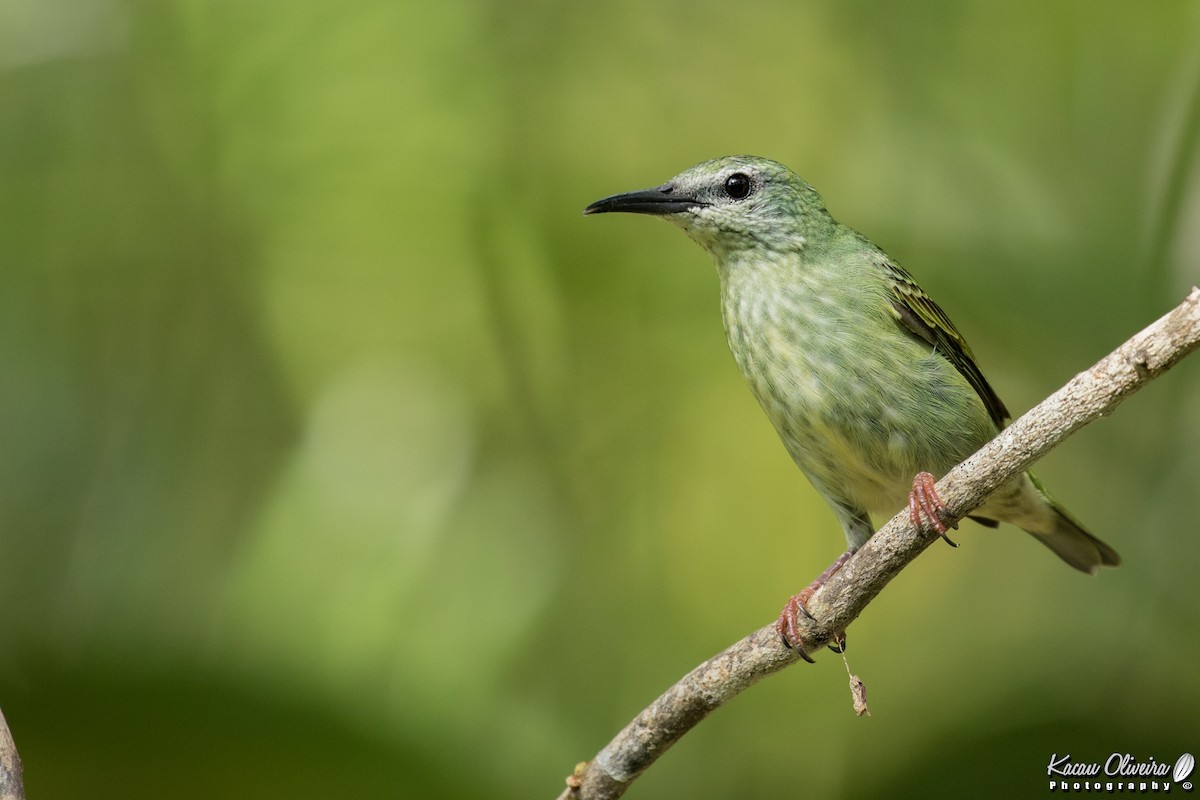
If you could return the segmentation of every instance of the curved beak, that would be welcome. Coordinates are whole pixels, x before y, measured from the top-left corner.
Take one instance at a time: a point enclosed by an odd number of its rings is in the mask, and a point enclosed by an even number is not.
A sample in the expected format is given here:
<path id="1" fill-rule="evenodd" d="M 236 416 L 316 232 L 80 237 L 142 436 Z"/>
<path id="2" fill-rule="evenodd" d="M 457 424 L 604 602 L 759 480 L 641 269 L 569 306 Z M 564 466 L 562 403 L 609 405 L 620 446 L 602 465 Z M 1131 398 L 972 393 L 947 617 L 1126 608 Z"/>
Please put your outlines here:
<path id="1" fill-rule="evenodd" d="M 604 198 L 589 205 L 584 210 L 584 215 L 613 212 L 624 212 L 657 215 L 668 215 L 693 209 L 708 204 L 695 198 L 684 196 L 676 193 L 670 183 L 659 187 L 619 194 Z"/>

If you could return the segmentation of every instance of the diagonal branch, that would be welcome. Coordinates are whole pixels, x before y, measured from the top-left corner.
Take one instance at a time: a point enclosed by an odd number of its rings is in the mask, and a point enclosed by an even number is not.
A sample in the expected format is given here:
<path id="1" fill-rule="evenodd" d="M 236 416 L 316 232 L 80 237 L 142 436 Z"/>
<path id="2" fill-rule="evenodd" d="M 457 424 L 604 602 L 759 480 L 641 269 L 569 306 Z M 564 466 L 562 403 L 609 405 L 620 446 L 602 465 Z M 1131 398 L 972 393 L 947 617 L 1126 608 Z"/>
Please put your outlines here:
<path id="1" fill-rule="evenodd" d="M 0 711 L 0 800 L 24 800 L 25 796 L 23 785 L 23 767 L 2 711 Z"/>
<path id="2" fill-rule="evenodd" d="M 962 518 L 990 494 L 1087 423 L 1110 413 L 1121 401 L 1170 368 L 1200 344 L 1200 288 L 1194 288 L 1180 305 L 1123 344 L 1087 371 L 1081 373 L 1014 423 L 939 481 L 936 488 L 951 517 Z M 794 663 L 800 656 L 783 646 L 773 624 L 756 631 L 697 667 L 636 716 L 594 759 L 577 766 L 559 800 L 607 800 L 621 796 L 637 777 L 683 735 L 712 711 L 757 681 Z M 798 630 L 810 653 L 826 645 L 837 631 L 845 630 L 887 583 L 937 538 L 932 532 L 915 528 L 905 510 L 880 529 L 807 603 L 813 619 L 798 618 Z"/>

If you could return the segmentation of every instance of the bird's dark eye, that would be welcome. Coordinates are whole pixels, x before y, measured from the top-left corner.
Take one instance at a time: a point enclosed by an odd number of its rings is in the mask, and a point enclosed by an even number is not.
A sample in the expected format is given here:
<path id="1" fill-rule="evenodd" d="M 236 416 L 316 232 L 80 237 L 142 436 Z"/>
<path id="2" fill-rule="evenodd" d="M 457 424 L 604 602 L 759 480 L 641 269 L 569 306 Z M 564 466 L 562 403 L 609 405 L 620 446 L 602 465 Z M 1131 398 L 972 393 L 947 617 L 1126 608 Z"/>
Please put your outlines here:
<path id="1" fill-rule="evenodd" d="M 751 187 L 751 182 L 748 176 L 742 173 L 735 173 L 727 178 L 724 185 L 724 190 L 729 197 L 735 200 L 739 200 L 745 198 L 750 193 Z"/>

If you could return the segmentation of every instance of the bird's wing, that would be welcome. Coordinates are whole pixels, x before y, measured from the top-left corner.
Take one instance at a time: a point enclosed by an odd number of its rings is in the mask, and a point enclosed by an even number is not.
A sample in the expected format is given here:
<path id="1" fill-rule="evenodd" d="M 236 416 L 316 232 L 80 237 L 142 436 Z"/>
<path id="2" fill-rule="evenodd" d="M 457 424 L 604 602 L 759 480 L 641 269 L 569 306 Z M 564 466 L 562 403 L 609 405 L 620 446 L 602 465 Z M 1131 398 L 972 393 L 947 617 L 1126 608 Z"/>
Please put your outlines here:
<path id="1" fill-rule="evenodd" d="M 944 312 L 925 292 L 904 269 L 886 260 L 883 264 L 892 292 L 892 311 L 905 329 L 930 344 L 956 368 L 977 392 L 997 427 L 1003 428 L 1009 417 L 1008 411 L 982 374 L 967 343 Z"/>

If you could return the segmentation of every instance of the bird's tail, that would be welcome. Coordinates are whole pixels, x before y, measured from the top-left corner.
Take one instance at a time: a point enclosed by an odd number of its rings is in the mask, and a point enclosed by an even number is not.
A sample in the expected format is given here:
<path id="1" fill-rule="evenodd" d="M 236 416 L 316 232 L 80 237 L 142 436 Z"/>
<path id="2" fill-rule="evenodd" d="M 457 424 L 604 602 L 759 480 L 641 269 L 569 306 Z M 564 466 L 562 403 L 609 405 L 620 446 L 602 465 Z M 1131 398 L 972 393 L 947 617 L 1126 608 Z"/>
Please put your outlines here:
<path id="1" fill-rule="evenodd" d="M 1047 493 L 1040 481 L 1031 473 L 1027 473 L 1032 485 L 1044 499 L 1050 513 L 1043 515 L 1035 529 L 1022 527 L 1050 549 L 1069 565 L 1087 574 L 1095 574 L 1101 566 L 1118 566 L 1121 558 L 1111 547 L 1091 534 Z"/>

